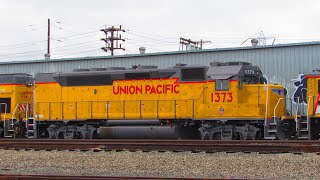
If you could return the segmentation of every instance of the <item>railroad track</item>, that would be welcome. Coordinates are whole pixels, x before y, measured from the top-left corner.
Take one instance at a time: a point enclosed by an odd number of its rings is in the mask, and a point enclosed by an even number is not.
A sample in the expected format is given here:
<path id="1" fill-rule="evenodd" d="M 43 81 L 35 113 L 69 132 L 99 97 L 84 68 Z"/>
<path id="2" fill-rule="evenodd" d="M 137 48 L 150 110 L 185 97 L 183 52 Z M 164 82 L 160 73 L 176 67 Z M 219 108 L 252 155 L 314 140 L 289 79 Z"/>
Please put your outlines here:
<path id="1" fill-rule="evenodd" d="M 101 150 L 129 150 L 133 151 L 137 150 L 150 151 L 178 151 L 209 152 L 249 152 L 282 153 L 287 152 L 299 153 L 307 152 L 305 153 L 316 152 L 320 153 L 320 141 L 267 141 L 263 140 L 255 141 L 209 141 L 187 140 L 114 140 L 106 139 L 84 140 L 78 139 L 74 140 L 56 139 L 58 140 L 38 139 L 0 139 L 0 148 L 5 149 L 17 149 L 54 150 Z"/>
<path id="2" fill-rule="evenodd" d="M 54 179 L 60 180 L 64 179 L 73 180 L 120 180 L 171 180 L 169 179 L 176 180 L 215 180 L 217 179 L 205 178 L 186 178 L 166 177 L 149 177 L 129 176 L 73 176 L 53 175 L 24 175 L 6 174 L 2 174 L 1 176 L 0 174 L 0 179 L 15 180 L 40 180 L 44 179 L 45 180 L 49 179 L 56 180 Z"/>

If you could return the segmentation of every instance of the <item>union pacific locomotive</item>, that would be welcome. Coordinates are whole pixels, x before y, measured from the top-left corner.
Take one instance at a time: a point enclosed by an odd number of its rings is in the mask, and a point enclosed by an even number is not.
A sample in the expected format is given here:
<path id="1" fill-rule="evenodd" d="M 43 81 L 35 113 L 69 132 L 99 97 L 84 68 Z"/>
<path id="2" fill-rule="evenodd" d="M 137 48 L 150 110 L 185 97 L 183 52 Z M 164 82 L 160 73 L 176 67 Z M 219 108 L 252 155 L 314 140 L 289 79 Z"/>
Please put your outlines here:
<path id="1" fill-rule="evenodd" d="M 155 66 L 135 66 L 129 69 L 116 67 L 98 68 L 93 71 L 78 70 L 68 73 L 37 73 L 34 78 L 27 74 L 6 74 L 0 75 L 0 87 L 1 133 L 2 137 L 52 138 L 79 138 L 83 139 L 98 138 L 100 128 L 112 126 L 123 123 L 137 127 L 142 124 L 146 126 L 151 125 L 155 122 L 161 126 L 188 128 L 196 128 L 201 139 L 229 140 L 234 139 L 319 139 L 319 132 L 318 123 L 320 108 L 318 109 L 318 96 L 320 75 L 308 75 L 308 102 L 307 106 L 298 102 L 294 112 L 288 112 L 285 104 L 288 104 L 283 85 L 266 84 L 262 73 L 258 67 L 246 62 L 214 62 L 207 66 L 202 66 L 179 64 L 171 68 L 159 69 Z"/>

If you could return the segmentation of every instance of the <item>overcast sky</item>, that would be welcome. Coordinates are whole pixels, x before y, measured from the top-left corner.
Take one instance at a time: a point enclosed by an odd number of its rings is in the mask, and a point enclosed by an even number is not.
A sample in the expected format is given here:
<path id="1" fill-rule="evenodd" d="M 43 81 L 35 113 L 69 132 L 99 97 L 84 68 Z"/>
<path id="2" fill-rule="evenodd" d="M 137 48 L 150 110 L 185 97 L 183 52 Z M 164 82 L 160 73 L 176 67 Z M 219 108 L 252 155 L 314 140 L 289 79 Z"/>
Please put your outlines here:
<path id="1" fill-rule="evenodd" d="M 105 44 L 100 39 L 105 35 L 99 30 L 104 27 L 122 25 L 126 31 L 122 35 L 126 40 L 123 45 L 127 51 L 116 51 L 115 55 L 138 53 L 138 47 L 145 46 L 147 53 L 179 50 L 179 38 L 182 37 L 197 41 L 201 39 L 213 42 L 205 44 L 203 48 L 214 48 L 246 46 L 250 43 L 240 44 L 262 30 L 266 37 L 276 37 L 276 44 L 286 43 L 316 41 L 320 40 L 320 0 L 314 0 L 230 0 L 127 0 L 24 0 L 0 0 L 0 20 L 1 24 L 0 35 L 0 61 L 27 60 L 43 59 L 46 52 L 47 24 L 47 19 L 51 18 L 51 58 L 62 58 L 110 55 L 100 49 Z M 271 39 L 267 42 L 272 43 Z"/>

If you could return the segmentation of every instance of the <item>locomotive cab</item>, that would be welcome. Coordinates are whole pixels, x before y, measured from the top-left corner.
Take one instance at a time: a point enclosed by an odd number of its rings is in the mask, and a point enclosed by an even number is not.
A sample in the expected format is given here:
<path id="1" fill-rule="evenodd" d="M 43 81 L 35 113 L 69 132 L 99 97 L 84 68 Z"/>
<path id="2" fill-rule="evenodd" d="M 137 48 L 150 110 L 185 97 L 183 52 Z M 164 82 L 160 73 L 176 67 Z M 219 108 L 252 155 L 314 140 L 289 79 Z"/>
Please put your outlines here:
<path id="1" fill-rule="evenodd" d="M 304 97 L 300 97 L 301 101 L 302 102 L 306 102 L 306 104 L 304 103 L 300 103 L 300 108 L 297 109 L 297 111 L 301 112 L 302 116 L 298 118 L 298 123 L 296 123 L 297 131 L 298 138 L 303 139 L 320 139 L 320 70 L 314 70 L 314 73 L 305 75 L 307 86 L 306 85 L 307 90 L 306 93 L 303 93 Z M 307 111 L 303 112 L 304 109 L 307 109 Z"/>
<path id="2" fill-rule="evenodd" d="M 224 63 L 218 62 L 213 62 L 208 70 L 207 75 L 209 79 L 207 83 L 206 91 L 207 99 L 206 103 L 200 108 L 201 114 L 199 118 L 207 117 L 203 119 L 202 127 L 198 129 L 200 130 L 203 139 L 259 139 L 263 138 L 264 129 L 267 121 L 269 121 L 274 117 L 279 117 L 284 116 L 283 112 L 285 108 L 284 97 L 284 86 L 268 84 L 264 84 L 262 72 L 258 67 L 246 62 L 228 62 Z"/>
<path id="3" fill-rule="evenodd" d="M 0 125 L 1 136 L 8 137 L 13 137 L 20 134 L 23 138 L 24 134 L 21 130 L 24 128 L 25 122 L 32 114 L 33 90 L 32 83 L 33 85 L 33 79 L 31 75 L 19 73 L 20 74 L 0 74 L 0 108 L 1 114 L 0 119 L 1 127 Z"/>
<path id="4" fill-rule="evenodd" d="M 305 75 L 305 77 L 307 80 L 307 93 L 305 96 L 307 97 L 302 97 L 300 98 L 305 98 L 308 105 L 308 113 L 307 111 L 308 116 L 315 118 L 320 118 L 320 102 L 319 104 L 320 98 L 320 74 L 318 69 L 315 74 L 309 74 Z"/>

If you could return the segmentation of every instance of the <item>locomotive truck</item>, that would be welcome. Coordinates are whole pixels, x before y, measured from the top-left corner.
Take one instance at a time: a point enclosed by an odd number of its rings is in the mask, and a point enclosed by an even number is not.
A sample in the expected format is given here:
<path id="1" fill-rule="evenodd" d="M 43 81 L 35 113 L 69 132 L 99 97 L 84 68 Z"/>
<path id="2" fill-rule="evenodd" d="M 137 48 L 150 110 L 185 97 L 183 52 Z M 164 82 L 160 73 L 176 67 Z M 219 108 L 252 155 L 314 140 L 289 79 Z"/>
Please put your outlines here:
<path id="1" fill-rule="evenodd" d="M 103 127 L 110 127 L 121 124 L 131 125 L 135 127 L 153 125 L 155 121 L 160 126 L 164 126 L 186 128 L 191 127 L 197 129 L 200 138 L 204 140 L 208 139 L 225 140 L 237 139 L 241 140 L 258 139 L 319 139 L 319 118 L 318 99 L 320 75 L 308 75 L 308 101 L 307 108 L 301 103 L 297 103 L 295 110 L 289 113 L 286 107 L 288 103 L 283 85 L 266 84 L 262 72 L 258 67 L 246 62 L 212 62 L 209 66 L 178 64 L 171 68 L 159 69 L 155 66 L 134 66 L 130 68 L 113 67 L 105 68 L 96 68 L 91 71 L 80 69 L 66 73 L 37 73 L 34 78 L 27 74 L 0 74 L 1 137 L 15 137 L 65 139 L 69 138 L 90 139 L 99 137 L 99 129 Z"/>

